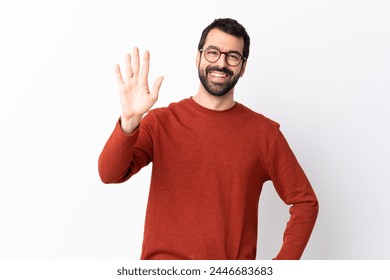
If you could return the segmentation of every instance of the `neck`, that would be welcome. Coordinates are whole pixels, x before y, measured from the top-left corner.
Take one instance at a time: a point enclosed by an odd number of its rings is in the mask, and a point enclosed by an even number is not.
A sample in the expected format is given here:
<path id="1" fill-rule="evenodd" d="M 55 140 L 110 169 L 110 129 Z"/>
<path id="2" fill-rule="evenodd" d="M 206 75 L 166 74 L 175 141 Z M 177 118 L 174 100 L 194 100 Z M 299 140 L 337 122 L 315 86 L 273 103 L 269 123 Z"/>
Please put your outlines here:
<path id="1" fill-rule="evenodd" d="M 215 110 L 225 110 L 229 109 L 235 105 L 235 102 L 233 98 L 233 90 L 232 90 L 223 96 L 214 96 L 209 93 L 201 86 L 198 92 L 193 98 L 194 101 L 200 105 L 208 109 Z"/>

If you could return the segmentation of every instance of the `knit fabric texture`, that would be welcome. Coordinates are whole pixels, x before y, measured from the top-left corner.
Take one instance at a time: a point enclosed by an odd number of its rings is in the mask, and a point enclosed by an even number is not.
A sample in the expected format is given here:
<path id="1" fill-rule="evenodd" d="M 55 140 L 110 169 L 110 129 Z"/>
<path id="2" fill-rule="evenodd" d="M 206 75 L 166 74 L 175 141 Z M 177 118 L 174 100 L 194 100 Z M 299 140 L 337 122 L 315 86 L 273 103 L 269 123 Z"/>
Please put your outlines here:
<path id="1" fill-rule="evenodd" d="M 140 125 L 132 135 L 127 135 L 122 132 L 118 121 L 99 158 L 99 173 L 103 183 L 120 183 L 126 181 L 143 167 L 152 162 L 152 172 L 145 224 L 141 259 L 256 259 L 258 220 L 258 205 L 263 183 L 271 179 L 279 197 L 290 206 L 290 218 L 285 229 L 281 249 L 274 259 L 299 259 L 302 254 L 309 239 L 317 217 L 318 205 L 316 196 L 306 176 L 280 130 L 277 123 L 237 102 L 231 109 L 220 111 L 210 110 L 199 105 L 191 97 L 163 108 L 153 109 L 143 118 Z"/>

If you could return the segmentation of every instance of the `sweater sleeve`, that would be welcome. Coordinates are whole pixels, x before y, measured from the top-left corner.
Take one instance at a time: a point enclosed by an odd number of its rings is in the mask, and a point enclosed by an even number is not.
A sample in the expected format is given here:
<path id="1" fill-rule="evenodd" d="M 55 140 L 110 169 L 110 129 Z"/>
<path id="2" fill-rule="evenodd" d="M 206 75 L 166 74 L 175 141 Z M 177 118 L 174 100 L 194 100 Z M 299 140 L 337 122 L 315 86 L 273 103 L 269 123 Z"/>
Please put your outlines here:
<path id="1" fill-rule="evenodd" d="M 291 205 L 290 210 L 290 218 L 288 222 L 284 233 L 282 246 L 278 254 L 274 259 L 300 259 L 307 244 L 315 224 L 319 208 L 316 196 L 305 174 L 282 133 L 279 130 L 277 136 L 271 148 L 268 159 L 268 169 L 269 175 L 278 194 L 287 205 Z"/>
<path id="2" fill-rule="evenodd" d="M 120 183 L 125 181 L 138 172 L 143 167 L 149 164 L 152 159 L 152 138 L 146 127 L 143 119 L 139 127 L 130 135 L 123 133 L 120 124 L 120 119 L 116 124 L 115 128 L 105 145 L 100 155 L 98 163 L 98 169 L 101 180 L 105 183 Z"/>

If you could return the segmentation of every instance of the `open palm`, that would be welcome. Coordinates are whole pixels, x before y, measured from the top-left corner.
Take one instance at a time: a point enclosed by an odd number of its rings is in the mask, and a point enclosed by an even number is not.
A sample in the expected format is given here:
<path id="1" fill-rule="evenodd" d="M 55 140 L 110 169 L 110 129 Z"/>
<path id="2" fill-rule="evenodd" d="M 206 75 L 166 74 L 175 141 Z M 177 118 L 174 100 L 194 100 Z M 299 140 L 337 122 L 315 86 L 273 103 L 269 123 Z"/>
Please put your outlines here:
<path id="1" fill-rule="evenodd" d="M 133 60 L 130 54 L 126 54 L 125 59 L 125 75 L 123 78 L 121 71 L 120 66 L 116 64 L 115 69 L 116 75 L 119 88 L 122 111 L 122 120 L 129 120 L 133 118 L 141 118 L 144 114 L 148 112 L 158 99 L 158 95 L 163 79 L 162 75 L 157 78 L 154 83 L 151 90 L 149 90 L 148 81 L 150 55 L 148 51 L 145 51 L 143 58 L 143 63 L 141 73 L 140 70 L 140 61 L 138 48 L 134 48 L 133 53 Z"/>

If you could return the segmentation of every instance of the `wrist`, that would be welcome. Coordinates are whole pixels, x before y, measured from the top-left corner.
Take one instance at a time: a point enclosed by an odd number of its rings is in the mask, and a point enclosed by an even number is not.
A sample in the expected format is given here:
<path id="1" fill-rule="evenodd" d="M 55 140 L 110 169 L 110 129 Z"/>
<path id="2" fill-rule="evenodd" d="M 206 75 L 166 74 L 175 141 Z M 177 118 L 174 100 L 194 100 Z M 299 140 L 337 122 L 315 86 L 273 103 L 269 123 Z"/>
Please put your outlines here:
<path id="1" fill-rule="evenodd" d="M 136 115 L 132 117 L 129 118 L 122 115 L 120 118 L 120 124 L 121 128 L 124 133 L 129 135 L 133 133 L 139 125 L 143 115 Z"/>

